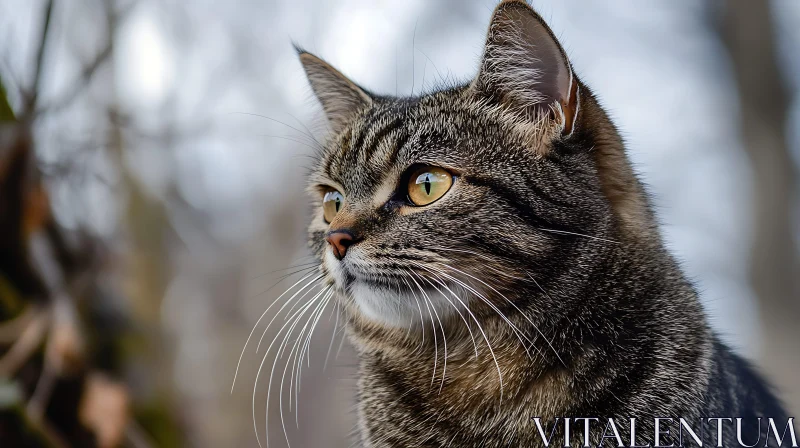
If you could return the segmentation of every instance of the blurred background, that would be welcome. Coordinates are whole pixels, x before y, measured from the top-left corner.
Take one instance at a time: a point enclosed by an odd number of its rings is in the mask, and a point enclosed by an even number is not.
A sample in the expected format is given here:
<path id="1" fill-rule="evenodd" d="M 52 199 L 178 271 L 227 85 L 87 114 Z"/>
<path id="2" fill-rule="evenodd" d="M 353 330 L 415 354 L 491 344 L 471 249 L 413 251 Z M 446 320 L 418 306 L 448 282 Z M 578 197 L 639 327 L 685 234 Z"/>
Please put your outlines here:
<path id="1" fill-rule="evenodd" d="M 0 446 L 133 446 L 253 447 L 269 438 L 269 447 L 287 446 L 282 425 L 293 447 L 348 447 L 353 422 L 355 356 L 328 312 L 319 319 L 300 378 L 299 409 L 283 393 L 285 425 L 281 424 L 279 393 L 267 394 L 268 373 L 276 355 L 263 349 L 278 333 L 283 318 L 267 329 L 259 352 L 256 343 L 278 306 L 257 320 L 286 288 L 303 277 L 296 267 L 309 260 L 304 237 L 308 210 L 303 181 L 315 139 L 324 139 L 326 125 L 292 48 L 292 41 L 321 56 L 368 89 L 380 93 L 419 94 L 451 79 L 466 80 L 474 75 L 494 1 L 276 0 L 225 2 L 203 0 L 0 0 L 0 188 L 0 346 Z M 654 198 L 668 245 L 697 285 L 713 324 L 727 342 L 752 360 L 778 385 L 794 416 L 800 414 L 800 216 L 798 180 L 800 158 L 800 3 L 794 0 L 682 2 L 625 0 L 596 2 L 538 0 L 533 2 L 564 44 L 580 77 L 594 89 L 627 140 L 630 154 Z M 253 392 L 261 359 L 265 366 Z M 254 326 L 253 340 L 241 352 Z"/>

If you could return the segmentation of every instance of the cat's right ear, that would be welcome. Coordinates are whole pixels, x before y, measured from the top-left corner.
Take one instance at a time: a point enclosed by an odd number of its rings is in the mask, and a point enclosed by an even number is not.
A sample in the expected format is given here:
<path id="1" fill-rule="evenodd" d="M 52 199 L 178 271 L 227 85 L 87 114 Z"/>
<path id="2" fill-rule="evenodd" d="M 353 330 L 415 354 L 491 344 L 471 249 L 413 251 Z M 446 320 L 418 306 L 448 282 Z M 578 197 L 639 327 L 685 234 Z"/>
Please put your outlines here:
<path id="1" fill-rule="evenodd" d="M 295 48 L 313 91 L 320 102 L 333 132 L 338 133 L 355 114 L 359 110 L 370 105 L 373 100 L 368 93 L 322 59 L 295 46 Z"/>

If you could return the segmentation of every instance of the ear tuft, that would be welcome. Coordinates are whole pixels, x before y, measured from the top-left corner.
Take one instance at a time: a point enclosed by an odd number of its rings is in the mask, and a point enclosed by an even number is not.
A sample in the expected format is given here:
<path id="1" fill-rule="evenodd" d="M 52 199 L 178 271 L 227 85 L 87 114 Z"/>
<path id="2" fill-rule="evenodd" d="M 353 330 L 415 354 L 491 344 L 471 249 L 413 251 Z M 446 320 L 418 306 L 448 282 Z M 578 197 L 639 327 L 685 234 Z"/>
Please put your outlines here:
<path id="1" fill-rule="evenodd" d="M 546 23 L 527 3 L 521 0 L 504 0 L 495 10 L 491 20 L 479 73 L 471 86 L 481 94 L 487 95 L 529 120 L 535 120 L 543 114 L 554 115 L 560 122 L 564 134 L 571 135 L 578 110 L 579 89 L 570 64 L 563 49 Z"/>
<path id="2" fill-rule="evenodd" d="M 334 133 L 338 133 L 353 117 L 356 112 L 372 103 L 372 98 L 368 93 L 322 59 L 306 51 L 295 45 L 295 49 L 298 53 L 299 58 L 314 92 L 321 104 Z"/>

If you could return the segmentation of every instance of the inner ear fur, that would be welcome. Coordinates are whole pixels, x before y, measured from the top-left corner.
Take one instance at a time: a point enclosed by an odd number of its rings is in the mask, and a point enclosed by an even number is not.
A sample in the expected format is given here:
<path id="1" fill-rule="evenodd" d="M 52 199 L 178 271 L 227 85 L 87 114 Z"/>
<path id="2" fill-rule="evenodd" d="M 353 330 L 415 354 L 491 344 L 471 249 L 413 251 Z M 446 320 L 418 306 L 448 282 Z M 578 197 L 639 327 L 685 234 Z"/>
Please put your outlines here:
<path id="1" fill-rule="evenodd" d="M 541 17 L 523 0 L 505 0 L 495 10 L 490 23 L 479 71 L 471 86 L 472 90 L 497 102 L 523 119 L 533 122 L 545 116 L 557 119 L 563 136 L 573 134 L 580 107 L 580 87 L 565 52 L 552 31 Z"/>

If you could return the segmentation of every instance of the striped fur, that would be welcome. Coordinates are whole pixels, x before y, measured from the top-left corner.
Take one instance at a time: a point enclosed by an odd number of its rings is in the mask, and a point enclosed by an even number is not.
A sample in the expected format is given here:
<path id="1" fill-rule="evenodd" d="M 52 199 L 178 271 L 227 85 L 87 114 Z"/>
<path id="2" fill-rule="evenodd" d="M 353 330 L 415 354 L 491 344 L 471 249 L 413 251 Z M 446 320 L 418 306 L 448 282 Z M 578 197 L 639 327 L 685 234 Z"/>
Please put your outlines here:
<path id="1" fill-rule="evenodd" d="M 644 189 L 631 168 L 618 133 L 589 89 L 575 77 L 562 49 L 540 17 L 521 1 L 505 1 L 497 8 L 490 30 L 489 45 L 477 79 L 470 83 L 411 98 L 380 97 L 366 92 L 334 71 L 316 72 L 312 84 L 328 110 L 337 110 L 334 129 L 309 181 L 316 211 L 309 228 L 309 242 L 346 315 L 349 334 L 361 358 L 358 398 L 360 445 L 367 447 L 479 447 L 542 446 L 533 418 L 541 416 L 548 428 L 555 417 L 641 418 L 640 442 L 652 442 L 652 417 L 786 417 L 779 403 L 749 365 L 725 347 L 711 331 L 695 290 L 663 244 Z M 457 179 L 443 198 L 424 208 L 409 204 L 403 193 L 404 173 L 421 163 L 447 168 Z M 336 187 L 346 197 L 335 223 L 360 239 L 340 262 L 324 241 L 330 227 L 322 218 L 319 190 Z M 540 48 L 556 48 L 563 59 L 526 54 Z M 332 105 L 343 86 L 359 91 L 343 94 L 345 103 Z M 564 108 L 571 108 L 575 124 L 566 130 Z M 312 61 L 318 69 L 317 59 L 303 52 L 303 62 Z M 325 84 L 337 86 L 334 92 L 322 92 Z M 497 41 L 497 29 L 508 33 Z M 576 432 L 574 447 L 583 444 Z M 597 445 L 602 431 L 592 435 Z M 531 37 L 540 42 L 518 42 Z"/>

